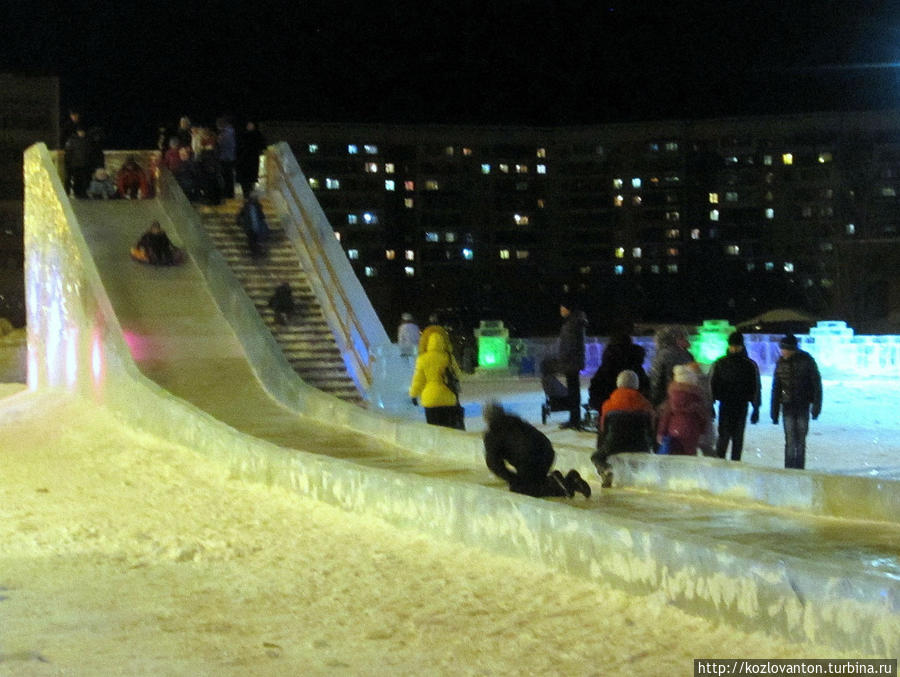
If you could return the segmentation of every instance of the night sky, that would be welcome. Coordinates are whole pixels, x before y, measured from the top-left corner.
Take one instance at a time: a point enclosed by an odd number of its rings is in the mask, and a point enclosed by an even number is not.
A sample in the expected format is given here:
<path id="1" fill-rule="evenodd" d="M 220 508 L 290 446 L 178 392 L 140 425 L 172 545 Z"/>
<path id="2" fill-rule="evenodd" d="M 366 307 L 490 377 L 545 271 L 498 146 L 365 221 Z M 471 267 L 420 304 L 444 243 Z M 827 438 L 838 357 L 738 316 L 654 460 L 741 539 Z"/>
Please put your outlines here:
<path id="1" fill-rule="evenodd" d="M 358 122 L 562 125 L 634 120 L 897 107 L 900 100 L 900 69 L 887 65 L 900 59 L 900 3 L 859 0 L 763 0 L 575 2 L 566 0 L 502 1 L 487 0 L 328 2 L 313 0 L 241 2 L 52 2 L 26 0 L 1 3 L 0 71 L 59 75 L 63 107 L 81 107 L 90 122 L 106 126 L 114 145 L 152 145 L 157 124 L 173 122 L 182 112 L 206 124 L 226 110 L 241 118 Z"/>

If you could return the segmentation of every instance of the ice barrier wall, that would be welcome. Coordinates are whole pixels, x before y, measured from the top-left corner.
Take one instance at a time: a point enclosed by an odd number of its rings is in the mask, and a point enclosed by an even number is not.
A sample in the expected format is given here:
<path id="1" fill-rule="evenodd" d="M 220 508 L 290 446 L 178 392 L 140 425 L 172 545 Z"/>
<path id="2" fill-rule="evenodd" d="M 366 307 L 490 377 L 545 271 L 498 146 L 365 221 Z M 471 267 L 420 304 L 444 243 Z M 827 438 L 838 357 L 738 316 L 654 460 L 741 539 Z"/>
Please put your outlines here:
<path id="1" fill-rule="evenodd" d="M 613 584 L 637 594 L 657 593 L 686 610 L 739 626 L 874 655 L 896 655 L 900 649 L 900 612 L 895 590 L 886 590 L 882 579 L 857 572 L 848 580 L 827 563 L 754 552 L 751 548 L 698 536 L 687 541 L 663 526 L 607 517 L 559 503 L 537 500 L 479 486 L 357 466 L 349 462 L 293 451 L 241 434 L 162 390 L 137 370 L 76 221 L 43 144 L 26 151 L 26 269 L 28 296 L 29 389 L 45 393 L 84 396 L 109 409 L 126 424 L 221 461 L 237 477 L 291 488 L 298 493 L 348 509 L 376 515 L 395 525 L 408 526 L 435 537 L 454 540 L 508 555 L 526 557 L 556 570 Z M 456 442 L 460 448 L 474 436 L 406 423 L 396 428 L 396 440 L 438 448 Z M 386 430 L 356 409 L 356 418 L 383 436 Z M 480 440 L 476 437 L 462 455 L 480 456 Z M 325 398 L 307 397 L 304 405 L 323 408 Z M 344 410 L 334 402 L 337 415 Z"/>

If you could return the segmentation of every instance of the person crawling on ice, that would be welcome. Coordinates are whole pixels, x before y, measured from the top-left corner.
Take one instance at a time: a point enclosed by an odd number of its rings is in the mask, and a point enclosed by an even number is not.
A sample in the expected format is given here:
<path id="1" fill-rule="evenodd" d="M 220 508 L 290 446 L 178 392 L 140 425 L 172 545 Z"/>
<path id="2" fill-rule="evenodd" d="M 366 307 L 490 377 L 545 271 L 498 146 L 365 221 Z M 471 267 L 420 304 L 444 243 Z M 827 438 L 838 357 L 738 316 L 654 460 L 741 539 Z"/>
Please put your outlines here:
<path id="1" fill-rule="evenodd" d="M 552 496 L 571 497 L 577 492 L 589 498 L 591 494 L 591 487 L 574 468 L 564 476 L 559 470 L 549 471 L 555 459 L 555 452 L 549 439 L 536 428 L 517 416 L 506 413 L 500 404 L 493 402 L 485 406 L 485 419 L 488 427 L 483 437 L 486 463 L 489 469 L 508 484 L 510 491 L 536 497 L 548 497 Z"/>
<path id="2" fill-rule="evenodd" d="M 183 260 L 183 251 L 174 246 L 166 233 L 161 227 L 159 221 L 154 220 L 148 230 L 141 237 L 137 243 L 131 250 L 131 257 L 137 261 L 159 266 L 180 264 Z"/>

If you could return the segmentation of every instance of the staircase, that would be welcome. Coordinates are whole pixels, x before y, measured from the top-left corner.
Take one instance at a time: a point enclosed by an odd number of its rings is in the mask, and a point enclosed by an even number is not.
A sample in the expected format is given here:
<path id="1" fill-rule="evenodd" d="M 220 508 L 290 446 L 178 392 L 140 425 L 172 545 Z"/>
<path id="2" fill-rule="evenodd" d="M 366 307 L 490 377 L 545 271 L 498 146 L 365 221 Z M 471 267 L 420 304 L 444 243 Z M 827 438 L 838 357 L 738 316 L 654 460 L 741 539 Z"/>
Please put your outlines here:
<path id="1" fill-rule="evenodd" d="M 347 401 L 362 405 L 363 400 L 355 384 L 348 374 L 343 360 L 308 280 L 271 204 L 264 198 L 262 204 L 271 233 L 265 245 L 267 255 L 259 257 L 252 257 L 244 232 L 235 220 L 244 202 L 240 199 L 230 199 L 217 206 L 195 205 L 207 234 L 225 259 L 284 353 L 288 361 L 304 382 Z M 278 324 L 268 302 L 275 288 L 283 282 L 290 284 L 298 310 L 286 325 Z"/>

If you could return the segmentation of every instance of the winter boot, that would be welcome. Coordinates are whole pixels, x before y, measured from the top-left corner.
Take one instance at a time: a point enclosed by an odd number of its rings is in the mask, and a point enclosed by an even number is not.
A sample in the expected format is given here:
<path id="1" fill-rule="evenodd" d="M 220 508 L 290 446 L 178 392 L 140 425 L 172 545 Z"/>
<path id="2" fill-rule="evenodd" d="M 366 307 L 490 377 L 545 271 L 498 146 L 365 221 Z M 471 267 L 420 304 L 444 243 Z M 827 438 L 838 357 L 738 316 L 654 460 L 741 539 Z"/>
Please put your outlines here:
<path id="1" fill-rule="evenodd" d="M 553 470 L 548 476 L 548 481 L 551 487 L 558 487 L 560 496 L 564 496 L 570 498 L 574 496 L 574 491 L 569 483 L 563 476 L 559 470 Z"/>
<path id="2" fill-rule="evenodd" d="M 572 496 L 576 492 L 583 494 L 586 498 L 590 498 L 591 494 L 591 487 L 580 475 L 576 470 L 572 469 L 567 474 L 564 479 L 566 485 L 570 490 Z"/>

